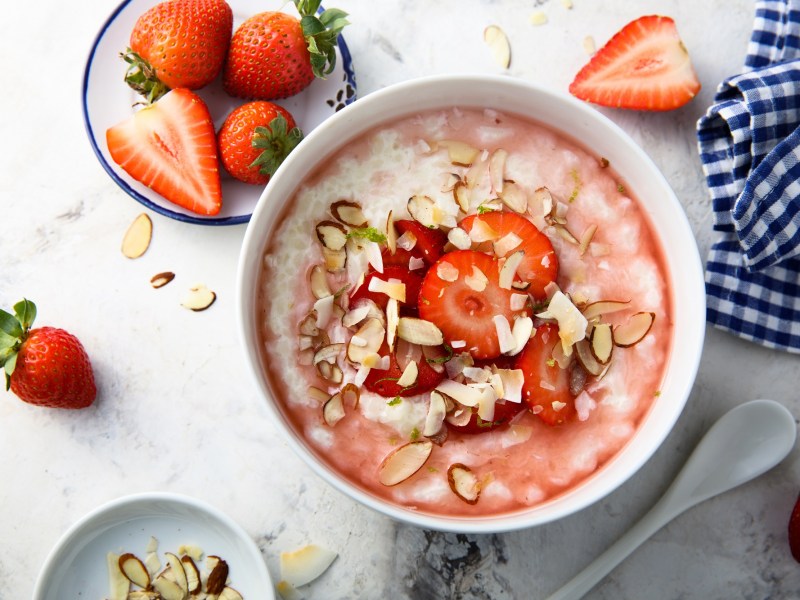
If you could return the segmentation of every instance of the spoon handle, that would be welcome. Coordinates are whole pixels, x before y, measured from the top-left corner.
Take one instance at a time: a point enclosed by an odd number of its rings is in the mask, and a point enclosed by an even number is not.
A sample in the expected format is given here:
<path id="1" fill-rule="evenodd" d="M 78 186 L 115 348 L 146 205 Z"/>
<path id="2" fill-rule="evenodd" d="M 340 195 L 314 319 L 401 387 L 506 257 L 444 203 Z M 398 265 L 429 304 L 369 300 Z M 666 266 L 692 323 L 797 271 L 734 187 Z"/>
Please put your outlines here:
<path id="1" fill-rule="evenodd" d="M 546 600 L 578 600 L 591 590 L 595 585 L 645 541 L 667 523 L 683 511 L 676 508 L 668 502 L 668 498 L 664 497 L 630 529 L 610 547 L 572 579 Z"/>

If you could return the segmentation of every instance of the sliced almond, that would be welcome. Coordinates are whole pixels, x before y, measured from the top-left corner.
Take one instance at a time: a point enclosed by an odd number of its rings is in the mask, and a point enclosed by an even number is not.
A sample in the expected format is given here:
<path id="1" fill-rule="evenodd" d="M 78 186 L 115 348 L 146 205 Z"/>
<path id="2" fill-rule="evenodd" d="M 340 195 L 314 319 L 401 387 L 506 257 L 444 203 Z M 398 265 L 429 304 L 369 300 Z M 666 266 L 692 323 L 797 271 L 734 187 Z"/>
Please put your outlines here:
<path id="1" fill-rule="evenodd" d="M 331 204 L 331 212 L 335 219 L 344 224 L 352 227 L 363 228 L 368 226 L 368 222 L 359 203 L 342 199 Z"/>
<path id="2" fill-rule="evenodd" d="M 124 256 L 131 259 L 138 258 L 144 254 L 149 247 L 152 236 L 152 222 L 150 218 L 147 214 L 143 213 L 136 217 L 129 227 L 124 236 L 121 249 Z"/>
<path id="3" fill-rule="evenodd" d="M 506 353 L 509 356 L 514 356 L 520 353 L 530 339 L 533 332 L 533 320 L 529 317 L 526 316 L 515 319 L 512 329 L 512 334 L 515 344 L 514 348 Z"/>
<path id="4" fill-rule="evenodd" d="M 314 265 L 309 271 L 309 282 L 312 293 L 317 300 L 332 295 L 325 270 L 321 265 Z"/>
<path id="5" fill-rule="evenodd" d="M 491 25 L 484 29 L 484 41 L 488 46 L 495 61 L 503 70 L 509 68 L 511 57 L 511 51 L 507 36 L 499 26 Z"/>
<path id="6" fill-rule="evenodd" d="M 393 256 L 395 254 L 397 246 L 397 231 L 394 224 L 395 220 L 393 214 L 393 210 L 388 212 L 386 223 L 386 241 L 387 247 Z"/>
<path id="7" fill-rule="evenodd" d="M 378 319 L 372 318 L 368 318 L 351 338 L 347 345 L 347 357 L 352 363 L 361 364 L 369 357 L 376 354 L 381 347 L 385 338 L 386 331 L 383 325 Z"/>
<path id="8" fill-rule="evenodd" d="M 166 552 L 165 557 L 174 577 L 175 582 L 176 582 L 182 591 L 188 593 L 189 587 L 185 570 L 183 564 L 178 556 L 170 552 Z"/>
<path id="9" fill-rule="evenodd" d="M 455 227 L 448 232 L 447 238 L 450 243 L 458 249 L 463 250 L 469 249 L 471 247 L 472 241 L 468 233 L 463 229 L 459 227 Z"/>
<path id="10" fill-rule="evenodd" d="M 390 351 L 393 351 L 399 322 L 399 302 L 393 298 L 388 299 L 386 311 L 386 341 Z"/>
<path id="11" fill-rule="evenodd" d="M 328 426 L 333 427 L 346 416 L 341 392 L 338 392 L 332 396 L 323 404 L 323 420 Z"/>
<path id="12" fill-rule="evenodd" d="M 125 553 L 120 556 L 118 560 L 119 569 L 126 578 L 134 584 L 146 590 L 151 589 L 151 580 L 150 575 L 146 567 L 142 561 L 132 553 Z"/>
<path id="13" fill-rule="evenodd" d="M 308 386 L 307 390 L 307 394 L 309 398 L 321 402 L 326 402 L 331 395 L 324 390 L 323 390 L 315 386 Z"/>
<path id="14" fill-rule="evenodd" d="M 427 320 L 411 317 L 401 317 L 398 322 L 397 333 L 398 337 L 413 344 L 418 344 L 424 346 L 435 346 L 443 344 L 444 341 L 442 331 L 433 323 Z"/>
<path id="15" fill-rule="evenodd" d="M 184 555 L 180 558 L 186 577 L 189 594 L 196 594 L 201 591 L 202 581 L 198 567 L 191 556 Z"/>
<path id="16" fill-rule="evenodd" d="M 443 193 L 452 192 L 457 184 L 462 181 L 461 176 L 457 173 L 447 173 L 446 175 L 440 191 Z"/>
<path id="17" fill-rule="evenodd" d="M 457 407 L 450 413 L 446 417 L 446 421 L 456 427 L 462 427 L 468 424 L 472 418 L 473 410 L 472 408 L 457 405 Z"/>
<path id="18" fill-rule="evenodd" d="M 481 159 L 474 161 L 465 174 L 464 179 L 468 190 L 473 190 L 478 186 L 485 177 L 489 169 L 488 161 L 481 158 Z"/>
<path id="19" fill-rule="evenodd" d="M 502 194 L 505 180 L 505 166 L 508 155 L 507 151 L 501 148 L 497 148 L 490 156 L 489 161 L 489 172 L 492 189 L 500 196 Z"/>
<path id="20" fill-rule="evenodd" d="M 329 220 L 325 220 L 317 224 L 316 229 L 317 238 L 324 247 L 330 250 L 336 251 L 344 249 L 347 242 L 347 229 L 339 222 Z"/>
<path id="21" fill-rule="evenodd" d="M 442 211 L 430 197 L 426 195 L 417 194 L 409 198 L 407 205 L 407 210 L 413 219 L 428 228 L 436 228 L 441 224 L 442 218 Z"/>
<path id="22" fill-rule="evenodd" d="M 220 594 L 224 588 L 228 579 L 229 569 L 228 565 L 226 561 L 217 556 L 212 555 L 208 557 L 207 566 L 209 561 L 213 564 L 208 576 L 206 583 L 206 592 L 209 594 Z"/>
<path id="23" fill-rule="evenodd" d="M 480 150 L 464 142 L 455 140 L 441 140 L 436 142 L 437 147 L 443 147 L 447 149 L 450 161 L 454 164 L 467 167 L 473 164 L 480 154 Z"/>
<path id="24" fill-rule="evenodd" d="M 597 224 L 590 224 L 584 231 L 580 238 L 579 243 L 579 255 L 583 256 L 588 248 L 596 232 L 597 228 Z"/>
<path id="25" fill-rule="evenodd" d="M 603 300 L 588 304 L 582 311 L 585 318 L 590 321 L 600 316 L 623 310 L 629 307 L 629 301 Z"/>
<path id="26" fill-rule="evenodd" d="M 163 272 L 155 275 L 150 280 L 152 287 L 157 289 L 162 287 L 168 284 L 175 278 L 175 274 L 171 272 Z"/>
<path id="27" fill-rule="evenodd" d="M 614 328 L 613 333 L 614 344 L 621 347 L 630 347 L 640 342 L 647 334 L 650 330 L 655 320 L 655 313 L 651 312 L 638 312 L 630 317 L 627 322 Z"/>
<path id="28" fill-rule="evenodd" d="M 506 257 L 500 269 L 498 277 L 498 283 L 499 287 L 508 290 L 512 289 L 513 284 L 516 277 L 517 271 L 525 255 L 524 250 L 518 250 Z"/>
<path id="29" fill-rule="evenodd" d="M 579 246 L 579 242 L 577 238 L 573 235 L 565 225 L 558 223 L 554 223 L 552 226 L 558 235 L 571 244 Z"/>
<path id="30" fill-rule="evenodd" d="M 153 584 L 154 587 L 163 600 L 186 600 L 187 594 L 179 586 L 176 582 L 170 580 L 164 577 L 157 577 Z"/>
<path id="31" fill-rule="evenodd" d="M 448 468 L 448 482 L 453 492 L 461 499 L 465 502 L 472 505 L 476 504 L 480 495 L 480 485 L 477 477 L 470 468 L 460 463 L 455 463 Z"/>
<path id="32" fill-rule="evenodd" d="M 216 600 L 243 600 L 243 596 L 239 592 L 233 588 L 226 586 L 220 593 Z"/>
<path id="33" fill-rule="evenodd" d="M 611 325 L 605 323 L 599 323 L 594 326 L 590 339 L 590 345 L 592 353 L 597 361 L 603 365 L 607 364 L 611 358 L 614 346 L 614 342 Z"/>
<path id="34" fill-rule="evenodd" d="M 156 591 L 135 590 L 131 591 L 121 598 L 123 600 L 163 600 L 162 596 Z M 117 600 L 113 596 L 110 600 Z"/>
<path id="35" fill-rule="evenodd" d="M 327 295 L 317 300 L 314 305 L 313 312 L 316 316 L 316 325 L 320 330 L 326 327 L 333 316 L 333 310 L 335 299 L 333 295 Z"/>
<path id="36" fill-rule="evenodd" d="M 333 343 L 321 347 L 314 353 L 313 364 L 316 365 L 324 361 L 330 364 L 334 364 L 338 356 L 344 348 L 345 344 L 343 343 Z"/>
<path id="37" fill-rule="evenodd" d="M 423 435 L 429 437 L 437 435 L 442 428 L 443 422 L 446 415 L 446 403 L 443 396 L 434 389 L 430 394 L 428 410 L 423 431 Z"/>
<path id="38" fill-rule="evenodd" d="M 182 302 L 182 306 L 196 312 L 200 312 L 205 310 L 211 306 L 216 300 L 216 294 L 212 291 L 202 284 L 196 284 L 190 288 L 188 292 L 184 297 Z"/>
<path id="39" fill-rule="evenodd" d="M 412 386 L 416 383 L 418 374 L 418 367 L 416 362 L 409 362 L 403 371 L 396 384 L 402 388 L 407 388 Z"/>
<path id="40" fill-rule="evenodd" d="M 337 553 L 331 550 L 315 544 L 310 544 L 290 552 L 281 552 L 280 557 L 280 569 L 281 579 L 294 587 L 298 587 L 308 584 L 322 575 L 330 566 L 337 557 Z"/>
<path id="41" fill-rule="evenodd" d="M 475 243 L 492 242 L 500 237 L 498 232 L 496 231 L 483 220 L 477 217 L 473 222 L 469 232 L 470 239 Z"/>
<path id="42" fill-rule="evenodd" d="M 298 325 L 298 330 L 301 335 L 314 337 L 319 335 L 320 331 L 316 324 L 317 320 L 316 314 L 312 311 L 302 319 Z"/>
<path id="43" fill-rule="evenodd" d="M 459 180 L 454 186 L 452 190 L 454 199 L 460 210 L 466 213 L 469 211 L 470 205 L 470 196 L 466 181 Z"/>
<path id="44" fill-rule="evenodd" d="M 406 480 L 412 476 L 424 465 L 431 453 L 433 444 L 427 440 L 408 442 L 397 448 L 384 458 L 379 468 L 379 480 L 382 485 L 389 486 L 394 486 Z"/>
<path id="45" fill-rule="evenodd" d="M 316 364 L 316 368 L 319 374 L 322 378 L 335 384 L 340 384 L 343 378 L 343 373 L 340 367 L 336 364 L 332 364 L 326 361 L 322 361 Z"/>
<path id="46" fill-rule="evenodd" d="M 578 361 L 587 372 L 593 376 L 597 377 L 603 372 L 604 366 L 598 362 L 591 350 L 591 346 L 588 340 L 584 339 L 577 342 L 575 345 L 576 354 Z"/>
<path id="47" fill-rule="evenodd" d="M 339 273 L 345 269 L 347 262 L 347 251 L 343 248 L 336 250 L 329 249 L 323 246 L 322 251 L 324 265 L 326 270 L 331 273 Z"/>
<path id="48" fill-rule="evenodd" d="M 528 198 L 524 188 L 512 181 L 506 181 L 501 192 L 498 192 L 498 197 L 502 200 L 503 204 L 513 211 L 520 214 L 525 213 L 528 207 Z"/>
<path id="49" fill-rule="evenodd" d="M 145 556 L 144 563 L 149 573 L 153 574 L 158 572 L 161 568 L 161 562 L 157 552 L 153 551 L 148 551 Z"/>
<path id="50" fill-rule="evenodd" d="M 109 577 L 109 588 L 110 596 L 109 600 L 126 600 L 130 589 L 130 580 L 121 570 L 119 561 L 120 556 L 114 553 L 109 552 L 107 555 L 107 566 Z"/>

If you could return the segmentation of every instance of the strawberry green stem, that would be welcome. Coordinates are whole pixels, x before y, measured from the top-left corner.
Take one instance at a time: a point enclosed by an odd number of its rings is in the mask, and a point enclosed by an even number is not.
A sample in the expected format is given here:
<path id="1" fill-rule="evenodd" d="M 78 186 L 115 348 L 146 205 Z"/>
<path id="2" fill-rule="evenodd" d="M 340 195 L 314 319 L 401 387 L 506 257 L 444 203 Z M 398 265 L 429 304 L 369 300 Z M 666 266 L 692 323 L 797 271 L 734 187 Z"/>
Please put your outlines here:
<path id="1" fill-rule="evenodd" d="M 10 388 L 11 375 L 15 369 L 18 352 L 25 340 L 36 317 L 36 305 L 31 301 L 24 299 L 13 306 L 14 315 L 0 309 L 0 367 L 4 368 L 5 373 L 6 391 Z"/>
<path id="2" fill-rule="evenodd" d="M 339 34 L 349 22 L 346 18 L 347 13 L 339 9 L 333 8 L 327 9 L 317 15 L 322 0 L 293 0 L 301 16 L 301 26 L 308 45 L 312 69 L 316 77 L 323 78 L 334 70 L 336 59 L 335 50 Z"/>
<path id="3" fill-rule="evenodd" d="M 300 129 L 295 127 L 288 131 L 288 122 L 284 116 L 280 114 L 269 122 L 268 127 L 255 127 L 252 142 L 252 147 L 263 150 L 258 158 L 251 163 L 249 167 L 258 168 L 261 174 L 272 176 L 283 161 L 302 139 L 303 135 Z"/>
<path id="4" fill-rule="evenodd" d="M 149 64 L 150 63 L 130 48 L 119 55 L 128 65 L 125 76 L 125 82 L 136 92 L 145 97 L 147 104 L 151 104 L 170 91 L 170 88 L 158 79 L 155 69 Z"/>

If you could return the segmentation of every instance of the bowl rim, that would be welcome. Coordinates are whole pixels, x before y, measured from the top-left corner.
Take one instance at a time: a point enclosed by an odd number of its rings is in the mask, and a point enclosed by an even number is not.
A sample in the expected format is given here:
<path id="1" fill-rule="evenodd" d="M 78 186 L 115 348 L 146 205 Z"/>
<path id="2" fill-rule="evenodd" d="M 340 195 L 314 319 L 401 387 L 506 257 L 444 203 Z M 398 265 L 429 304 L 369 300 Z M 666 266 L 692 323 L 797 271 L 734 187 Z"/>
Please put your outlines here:
<path id="1" fill-rule="evenodd" d="M 244 236 L 237 268 L 237 323 L 243 352 L 262 401 L 289 446 L 322 479 L 347 496 L 382 514 L 403 522 L 429 529 L 463 533 L 493 533 L 523 529 L 562 518 L 592 505 L 623 485 L 648 461 L 672 430 L 688 399 L 699 368 L 705 334 L 705 291 L 702 265 L 696 241 L 685 211 L 664 176 L 652 160 L 621 127 L 590 105 L 545 86 L 505 76 L 457 74 L 428 76 L 397 83 L 367 94 L 334 115 L 310 134 L 280 167 L 260 197 Z M 255 320 L 254 300 L 257 287 L 252 274 L 259 272 L 263 252 L 276 220 L 272 214 L 279 214 L 298 186 L 292 171 L 306 153 L 326 148 L 331 153 L 348 140 L 373 127 L 433 107 L 413 105 L 403 112 L 396 110 L 366 119 L 361 115 L 394 96 L 419 99 L 423 92 L 435 97 L 439 108 L 458 106 L 487 106 L 490 101 L 486 92 L 483 102 L 463 102 L 445 93 L 448 87 L 488 86 L 499 95 L 524 93 L 562 104 L 564 109 L 623 144 L 625 152 L 634 158 L 668 200 L 672 227 L 687 243 L 682 244 L 681 281 L 685 280 L 691 301 L 677 304 L 674 265 L 667 258 L 667 248 L 658 228 L 653 226 L 672 277 L 670 289 L 673 314 L 679 309 L 683 315 L 680 354 L 685 365 L 680 377 L 672 376 L 669 394 L 673 401 L 669 407 L 663 402 L 653 404 L 638 425 L 636 434 L 593 474 L 555 497 L 529 509 L 480 517 L 450 517 L 417 512 L 379 499 L 330 470 L 291 429 L 273 398 L 260 361 Z M 608 472 L 623 453 L 629 466 L 591 488 L 591 493 L 575 498 L 597 474 Z M 675 322 L 666 374 L 670 373 L 676 356 L 677 318 Z M 646 437 L 647 442 L 641 452 L 632 454 L 628 449 L 633 441 Z M 277 200 L 279 205 L 274 210 L 269 199 L 283 190 L 287 193 Z M 557 125 L 551 127 L 560 134 L 576 139 Z M 300 166 L 303 175 L 314 169 Z M 558 509 L 542 511 L 557 503 Z M 652 413 L 658 408 L 658 423 Z M 528 114 L 522 117 L 536 121 Z"/>
<path id="2" fill-rule="evenodd" d="M 106 515 L 127 507 L 150 503 L 164 503 L 178 507 L 186 507 L 210 517 L 232 532 L 242 545 L 252 562 L 263 567 L 256 575 L 270 584 L 266 593 L 272 590 L 272 579 L 258 547 L 250 535 L 235 521 L 219 509 L 206 502 L 187 495 L 171 492 L 154 491 L 130 494 L 113 499 L 94 508 L 74 522 L 58 539 L 49 552 L 39 571 L 32 596 L 33 600 L 44 600 L 51 584 L 53 570 L 64 553 L 70 549 L 71 545 L 77 543 L 85 533 L 86 529 L 91 527 Z"/>

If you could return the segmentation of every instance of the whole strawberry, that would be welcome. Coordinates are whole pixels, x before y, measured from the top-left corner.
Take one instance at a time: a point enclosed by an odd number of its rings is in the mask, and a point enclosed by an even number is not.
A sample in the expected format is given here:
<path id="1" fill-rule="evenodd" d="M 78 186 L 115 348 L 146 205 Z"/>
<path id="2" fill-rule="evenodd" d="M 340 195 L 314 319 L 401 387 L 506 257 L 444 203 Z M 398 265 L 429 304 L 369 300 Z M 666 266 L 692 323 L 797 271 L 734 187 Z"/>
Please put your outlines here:
<path id="1" fill-rule="evenodd" d="M 346 13 L 338 9 L 327 9 L 317 17 L 320 0 L 293 0 L 301 16 L 300 20 L 286 13 L 273 11 L 260 13 L 246 20 L 233 34 L 223 74 L 223 86 L 228 93 L 238 97 L 267 100 L 280 99 L 295 95 L 307 87 L 315 77 L 323 78 L 334 70 L 336 58 L 335 51 L 338 35 L 347 24 Z"/>
<path id="2" fill-rule="evenodd" d="M 265 185 L 289 153 L 302 140 L 302 132 L 297 127 L 291 114 L 281 106 L 265 101 L 254 101 L 236 108 L 226 119 L 218 134 L 218 143 L 222 164 L 231 176 L 246 183 L 261 185 Z"/>
<path id="3" fill-rule="evenodd" d="M 130 39 L 130 47 L 122 57 L 129 65 L 125 82 L 152 102 L 172 88 L 198 89 L 212 82 L 222 69 L 232 32 L 233 21 L 232 10 L 225 0 L 170 0 L 156 5 L 140 16 L 134 26 Z"/>
<path id="4" fill-rule="evenodd" d="M 33 302 L 24 299 L 14 306 L 14 315 L 0 309 L 0 366 L 5 368 L 6 386 L 23 401 L 40 406 L 74 409 L 85 408 L 95 401 L 96 389 L 90 361 L 83 347 L 77 338 L 64 330 L 51 327 L 31 328 L 36 315 L 36 308 Z"/>

